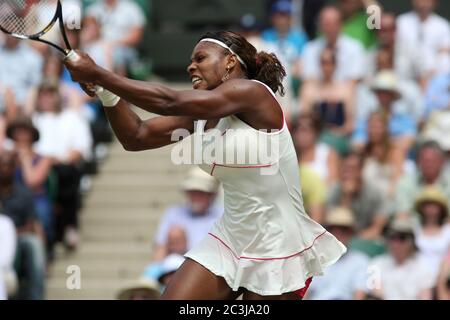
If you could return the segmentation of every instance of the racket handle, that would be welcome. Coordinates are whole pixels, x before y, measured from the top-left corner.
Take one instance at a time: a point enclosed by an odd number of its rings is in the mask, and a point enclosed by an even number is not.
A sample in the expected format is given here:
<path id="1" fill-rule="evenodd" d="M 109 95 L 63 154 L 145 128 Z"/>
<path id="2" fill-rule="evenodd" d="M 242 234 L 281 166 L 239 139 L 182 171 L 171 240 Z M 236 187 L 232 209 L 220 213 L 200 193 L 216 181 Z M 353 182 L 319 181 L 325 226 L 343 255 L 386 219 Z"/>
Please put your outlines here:
<path id="1" fill-rule="evenodd" d="M 70 50 L 66 55 L 65 59 L 69 61 L 75 61 L 79 59 L 79 55 L 73 50 Z M 95 85 L 92 89 L 91 91 L 96 93 L 97 94 L 98 94 L 104 91 L 104 90 L 101 86 Z"/>

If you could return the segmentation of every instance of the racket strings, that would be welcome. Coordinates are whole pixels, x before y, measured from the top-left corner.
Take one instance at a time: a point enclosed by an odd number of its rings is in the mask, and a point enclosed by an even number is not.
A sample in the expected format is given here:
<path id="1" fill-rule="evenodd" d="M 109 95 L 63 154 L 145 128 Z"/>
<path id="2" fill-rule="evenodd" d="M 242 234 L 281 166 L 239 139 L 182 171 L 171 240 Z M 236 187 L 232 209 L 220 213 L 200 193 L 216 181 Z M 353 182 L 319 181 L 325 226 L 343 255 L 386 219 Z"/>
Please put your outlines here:
<path id="1" fill-rule="evenodd" d="M 51 0 L 44 1 L 34 0 L 2 0 L 0 3 L 0 25 L 6 32 L 23 36 L 31 36 L 39 33 L 45 29 L 51 22 L 56 11 L 57 5 L 57 1 Z"/>

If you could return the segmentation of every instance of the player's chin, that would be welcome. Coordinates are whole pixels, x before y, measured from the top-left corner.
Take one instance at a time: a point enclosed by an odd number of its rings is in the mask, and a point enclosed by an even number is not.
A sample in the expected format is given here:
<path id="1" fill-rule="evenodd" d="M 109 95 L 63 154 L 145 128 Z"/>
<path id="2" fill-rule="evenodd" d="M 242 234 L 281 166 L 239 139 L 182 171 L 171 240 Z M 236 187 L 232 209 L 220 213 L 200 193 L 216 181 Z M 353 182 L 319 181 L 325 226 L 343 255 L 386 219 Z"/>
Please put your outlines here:
<path id="1" fill-rule="evenodd" d="M 199 82 L 192 85 L 192 88 L 195 90 L 206 90 L 208 86 L 207 85 L 205 81 L 203 80 Z"/>

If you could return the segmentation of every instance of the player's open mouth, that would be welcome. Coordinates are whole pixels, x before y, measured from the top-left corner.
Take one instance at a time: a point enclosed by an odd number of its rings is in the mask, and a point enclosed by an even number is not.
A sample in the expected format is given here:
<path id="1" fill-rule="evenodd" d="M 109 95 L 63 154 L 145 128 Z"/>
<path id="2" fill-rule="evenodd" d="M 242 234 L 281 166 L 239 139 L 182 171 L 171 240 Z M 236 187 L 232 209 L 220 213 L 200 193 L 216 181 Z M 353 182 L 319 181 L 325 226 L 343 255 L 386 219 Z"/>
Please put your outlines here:
<path id="1" fill-rule="evenodd" d="M 202 81 L 202 79 L 198 77 L 193 77 L 191 80 L 194 87 L 198 86 Z"/>

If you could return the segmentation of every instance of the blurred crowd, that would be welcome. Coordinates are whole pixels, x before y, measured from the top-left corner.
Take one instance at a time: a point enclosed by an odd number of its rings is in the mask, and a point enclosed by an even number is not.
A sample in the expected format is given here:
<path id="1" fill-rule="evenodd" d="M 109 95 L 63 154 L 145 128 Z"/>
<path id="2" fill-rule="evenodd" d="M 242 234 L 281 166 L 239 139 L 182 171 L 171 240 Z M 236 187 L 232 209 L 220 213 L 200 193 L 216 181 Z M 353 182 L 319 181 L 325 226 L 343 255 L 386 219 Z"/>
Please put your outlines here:
<path id="1" fill-rule="evenodd" d="M 250 13 L 243 16 L 238 29 L 257 49 L 276 53 L 284 65 L 288 75 L 285 80 L 286 96 L 280 97 L 297 151 L 304 204 L 308 214 L 324 226 L 349 248 L 348 252 L 321 277 L 313 279 L 307 299 L 450 299 L 450 229 L 449 218 L 450 180 L 450 57 L 450 22 L 438 14 L 438 0 L 410 0 L 410 11 L 399 15 L 381 10 L 379 16 L 369 16 L 366 9 L 377 4 L 375 0 L 335 0 L 331 6 L 326 0 L 274 0 L 268 1 L 268 21 L 259 21 Z M 96 173 L 96 164 L 104 158 L 111 133 L 98 102 L 84 95 L 63 67 L 59 53 L 42 44 L 19 41 L 0 34 L 0 300 L 8 290 L 12 299 L 43 299 L 46 268 L 51 262 L 55 243 L 62 242 L 70 251 L 78 245 L 78 216 L 83 192 L 89 191 L 89 176 Z M 140 278 L 117 294 L 120 299 L 156 299 L 172 275 L 183 262 L 183 254 L 205 236 L 214 222 L 223 212 L 219 186 L 213 178 L 194 167 L 181 186 L 187 203 L 168 208 L 157 231 L 152 260 Z M 68 31 L 72 46 L 86 51 L 103 67 L 123 75 L 129 75 L 129 65 L 139 56 L 136 49 L 143 35 L 147 17 L 132 0 L 101 0 L 84 9 L 80 30 Z M 81 6 L 78 0 L 62 0 L 69 20 Z"/>
<path id="2" fill-rule="evenodd" d="M 7 295 L 12 299 L 43 299 L 45 295 L 45 279 L 54 256 L 56 244 L 61 243 L 69 252 L 75 249 L 80 241 L 78 217 L 84 193 L 89 192 L 91 176 L 97 172 L 97 166 L 107 155 L 107 145 L 112 139 L 111 131 L 98 101 L 87 96 L 70 77 L 62 62 L 61 53 L 41 42 L 23 41 L 0 33 L 0 299 L 5 299 Z M 138 57 L 137 47 L 141 40 L 146 22 L 146 15 L 135 2 L 114 0 L 96 1 L 84 8 L 81 0 L 62 0 L 63 12 L 69 41 L 73 48 L 78 48 L 90 54 L 100 66 L 122 75 L 128 75 L 129 67 Z M 57 27 L 43 38 L 65 47 Z M 42 20 L 46 13 L 37 12 Z"/>

